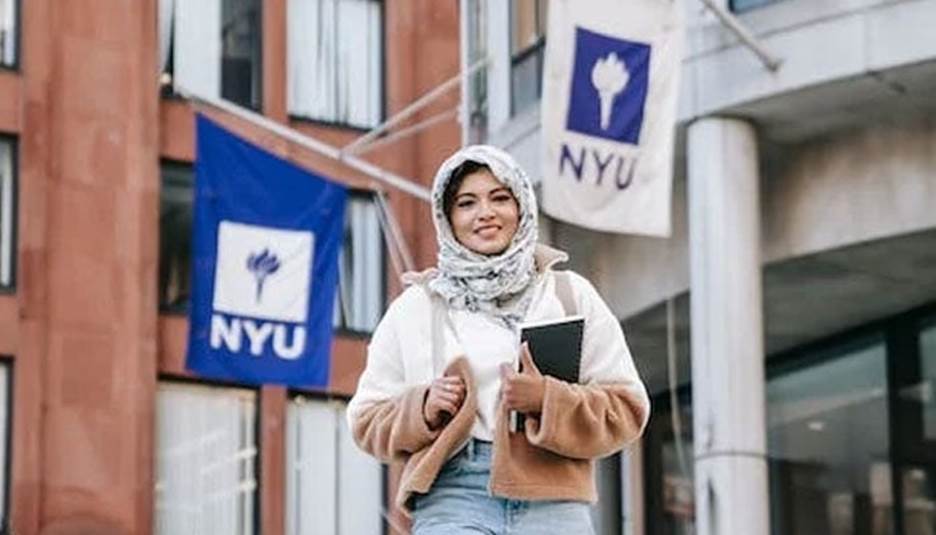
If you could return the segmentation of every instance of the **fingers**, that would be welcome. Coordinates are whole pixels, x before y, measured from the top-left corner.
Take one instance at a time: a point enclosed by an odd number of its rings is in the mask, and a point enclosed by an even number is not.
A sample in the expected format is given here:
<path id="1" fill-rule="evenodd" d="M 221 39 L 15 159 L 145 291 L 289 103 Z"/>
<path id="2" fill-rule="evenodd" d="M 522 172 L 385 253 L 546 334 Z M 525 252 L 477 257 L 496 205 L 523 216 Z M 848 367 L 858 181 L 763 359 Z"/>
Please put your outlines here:
<path id="1" fill-rule="evenodd" d="M 432 408 L 434 414 L 441 412 L 445 412 L 453 415 L 458 412 L 459 404 L 453 400 L 441 399 L 437 399 L 434 404 Z"/>
<path id="2" fill-rule="evenodd" d="M 442 377 L 433 381 L 430 387 L 426 403 L 426 411 L 429 415 L 430 419 L 435 420 L 442 411 L 451 414 L 456 414 L 464 401 L 466 393 L 466 386 L 463 380 L 458 377 Z"/>
<path id="3" fill-rule="evenodd" d="M 431 386 L 431 389 L 441 393 L 452 394 L 459 398 L 463 398 L 466 392 L 466 386 L 463 380 L 457 377 L 441 377 L 443 378 L 436 379 Z"/>
<path id="4" fill-rule="evenodd" d="M 521 347 L 520 358 L 522 365 L 522 373 L 527 374 L 533 374 L 537 375 L 540 373 L 533 360 L 531 352 L 530 352 L 528 343 L 524 342 Z"/>

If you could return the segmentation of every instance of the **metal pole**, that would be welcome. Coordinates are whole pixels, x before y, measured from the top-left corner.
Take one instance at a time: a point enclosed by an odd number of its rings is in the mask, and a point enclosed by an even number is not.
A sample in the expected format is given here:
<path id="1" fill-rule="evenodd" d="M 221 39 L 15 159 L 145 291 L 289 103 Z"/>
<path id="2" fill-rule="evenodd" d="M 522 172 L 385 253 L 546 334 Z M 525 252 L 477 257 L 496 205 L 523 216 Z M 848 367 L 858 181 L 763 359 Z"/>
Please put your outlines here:
<path id="1" fill-rule="evenodd" d="M 699 0 L 710 9 L 720 21 L 724 25 L 736 35 L 742 42 L 746 46 L 757 56 L 768 70 L 772 71 L 776 71 L 783 61 L 768 52 L 761 44 L 734 15 L 729 12 L 721 5 L 712 0 Z"/>
<path id="2" fill-rule="evenodd" d="M 344 154 L 338 148 L 300 133 L 253 111 L 219 98 L 196 95 L 179 85 L 175 85 L 175 89 L 180 95 L 193 101 L 204 104 L 231 114 L 248 122 L 276 134 L 282 138 L 288 140 L 314 152 L 336 160 L 377 180 L 431 204 L 431 195 L 429 190 L 411 180 L 381 168 L 352 155 Z"/>
<path id="3" fill-rule="evenodd" d="M 353 154 L 363 146 L 370 142 L 384 132 L 408 118 L 448 91 L 461 84 L 462 79 L 468 77 L 487 64 L 487 58 L 482 58 L 466 70 L 440 84 L 385 121 L 351 143 L 340 149 L 343 154 Z"/>
<path id="4" fill-rule="evenodd" d="M 470 40 L 468 19 L 469 3 L 470 0 L 459 0 L 459 18 L 460 68 L 463 72 L 467 69 L 470 59 Z M 470 138 L 470 78 L 469 76 L 464 76 L 460 78 L 460 95 L 461 105 L 459 111 L 459 118 L 461 130 L 461 147 L 467 146 Z"/>
<path id="5" fill-rule="evenodd" d="M 372 142 L 365 146 L 360 148 L 356 153 L 358 155 L 371 151 L 379 147 L 396 141 L 400 139 L 414 134 L 443 122 L 459 117 L 459 107 L 456 107 L 432 116 L 418 123 L 396 131 L 382 138 Z"/>

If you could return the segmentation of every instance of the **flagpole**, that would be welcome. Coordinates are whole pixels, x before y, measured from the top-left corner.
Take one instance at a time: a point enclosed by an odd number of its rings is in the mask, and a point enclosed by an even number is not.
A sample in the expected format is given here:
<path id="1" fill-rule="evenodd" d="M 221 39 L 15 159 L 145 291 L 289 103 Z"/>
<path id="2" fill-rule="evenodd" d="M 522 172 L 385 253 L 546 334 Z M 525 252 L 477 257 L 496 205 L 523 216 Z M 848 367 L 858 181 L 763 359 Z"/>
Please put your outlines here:
<path id="1" fill-rule="evenodd" d="M 460 84 L 478 70 L 487 65 L 487 58 L 482 58 L 468 68 L 438 85 L 428 92 L 424 94 L 400 111 L 341 149 L 341 153 L 345 155 L 353 154 L 374 140 L 382 133 L 390 129 L 421 110 L 429 104 Z"/>
<path id="2" fill-rule="evenodd" d="M 713 12 L 720 22 L 736 35 L 742 42 L 747 47 L 757 56 L 767 69 L 773 72 L 777 71 L 781 64 L 782 60 L 770 54 L 742 23 L 732 14 L 725 9 L 722 5 L 718 4 L 712 0 L 699 0 Z"/>
<path id="3" fill-rule="evenodd" d="M 177 84 L 174 91 L 192 101 L 206 105 L 228 113 L 266 130 L 307 149 L 340 162 L 375 179 L 401 191 L 409 194 L 427 203 L 431 203 L 431 195 L 429 189 L 411 180 L 381 168 L 353 155 L 344 153 L 338 148 L 300 133 L 267 117 L 223 99 L 198 95 Z"/>

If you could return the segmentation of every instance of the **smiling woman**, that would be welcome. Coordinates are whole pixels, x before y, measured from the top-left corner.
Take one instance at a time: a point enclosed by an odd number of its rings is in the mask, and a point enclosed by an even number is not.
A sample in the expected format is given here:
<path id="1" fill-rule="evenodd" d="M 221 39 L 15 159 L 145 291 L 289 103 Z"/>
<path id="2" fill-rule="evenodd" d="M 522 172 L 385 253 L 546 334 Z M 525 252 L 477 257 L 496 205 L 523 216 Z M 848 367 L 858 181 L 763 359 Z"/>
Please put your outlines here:
<path id="1" fill-rule="evenodd" d="M 411 286 L 392 303 L 370 340 L 366 367 L 348 409 L 349 426 L 359 447 L 381 460 L 402 460 L 406 462 L 396 501 L 413 515 L 413 535 L 476 533 L 593 533 L 588 503 L 595 501 L 595 460 L 615 453 L 641 435 L 649 411 L 646 391 L 638 376 L 618 322 L 589 282 L 575 273 L 554 271 L 551 267 L 567 258 L 565 254 L 537 243 L 537 203 L 529 177 L 506 152 L 491 146 L 472 146 L 460 150 L 439 167 L 432 190 L 432 210 L 439 246 L 437 267 L 403 277 Z M 540 373 L 519 336 L 520 322 L 557 319 L 573 314 L 585 317 L 579 383 L 569 383 Z M 516 431 L 507 429 L 510 411 L 526 414 L 525 426 Z"/>

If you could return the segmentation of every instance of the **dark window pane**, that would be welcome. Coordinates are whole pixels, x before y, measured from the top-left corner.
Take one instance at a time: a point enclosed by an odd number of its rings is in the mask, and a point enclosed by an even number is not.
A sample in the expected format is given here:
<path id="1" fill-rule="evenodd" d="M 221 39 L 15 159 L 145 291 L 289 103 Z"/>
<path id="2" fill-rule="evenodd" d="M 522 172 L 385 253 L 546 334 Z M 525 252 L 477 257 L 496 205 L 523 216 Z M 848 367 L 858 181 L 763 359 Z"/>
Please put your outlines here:
<path id="1" fill-rule="evenodd" d="M 920 379 L 915 388 L 916 400 L 920 407 L 919 411 L 921 423 L 923 440 L 936 442 L 936 321 L 922 330 L 919 343 L 920 359 Z"/>
<path id="2" fill-rule="evenodd" d="M 161 171 L 160 210 L 159 286 L 158 291 L 159 303 L 162 308 L 181 311 L 185 309 L 188 303 L 191 289 L 190 272 L 194 182 L 193 169 L 189 165 L 170 163 L 163 163 Z"/>
<path id="3" fill-rule="evenodd" d="M 539 47 L 525 57 L 513 64 L 511 74 L 511 109 L 515 114 L 538 102 L 541 94 L 542 62 L 543 47 Z"/>
<path id="4" fill-rule="evenodd" d="M 777 1 L 779 0 L 731 0 L 730 3 L 732 11 L 742 11 L 754 8 L 763 6 Z"/>
<path id="5" fill-rule="evenodd" d="M 17 55 L 17 35 L 18 31 L 17 24 L 18 19 L 17 10 L 17 0 L 0 0 L 0 65 L 11 67 L 16 65 Z"/>
<path id="6" fill-rule="evenodd" d="M 862 533 L 881 535 L 893 533 L 891 479 L 886 358 L 885 343 L 876 341 L 843 350 L 841 354 L 829 360 L 780 375 L 769 380 L 767 386 L 768 448 L 770 468 L 773 533 L 820 534 L 848 535 Z"/>
<path id="7" fill-rule="evenodd" d="M 541 93 L 542 66 L 545 46 L 547 7 L 548 3 L 544 0 L 519 0 L 511 2 L 511 110 L 513 115 L 539 101 Z"/>
<path id="8" fill-rule="evenodd" d="M 693 471 L 692 410 L 688 397 L 679 401 L 679 432 L 676 431 L 671 405 L 667 396 L 666 401 L 653 402 L 656 409 L 648 427 L 645 443 L 646 494 L 648 519 L 647 535 L 690 535 L 695 533 L 695 507 L 693 485 Z"/>
<path id="9" fill-rule="evenodd" d="M 223 0 L 221 33 L 222 45 L 221 72 L 221 97 L 248 107 L 259 109 L 260 103 L 262 73 L 261 68 L 261 13 L 260 0 Z"/>

